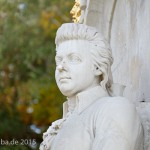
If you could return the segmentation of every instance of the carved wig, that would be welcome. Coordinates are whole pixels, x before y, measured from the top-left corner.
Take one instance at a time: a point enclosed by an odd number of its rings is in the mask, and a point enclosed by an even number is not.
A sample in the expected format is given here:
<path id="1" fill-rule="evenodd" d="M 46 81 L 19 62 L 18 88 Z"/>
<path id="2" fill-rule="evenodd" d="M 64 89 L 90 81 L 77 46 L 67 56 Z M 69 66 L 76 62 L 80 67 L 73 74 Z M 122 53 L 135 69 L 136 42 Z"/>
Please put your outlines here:
<path id="1" fill-rule="evenodd" d="M 55 41 L 56 45 L 56 51 L 59 44 L 60 44 L 65 41 L 72 40 L 85 40 L 91 43 L 91 47 L 89 49 L 94 64 L 102 73 L 102 75 L 100 77 L 101 81 L 100 84 L 103 88 L 108 90 L 109 93 L 108 87 L 109 88 L 110 88 L 112 83 L 111 66 L 113 62 L 113 60 L 110 47 L 106 40 L 103 37 L 95 28 L 83 24 L 73 23 L 67 23 L 65 24 L 64 24 L 59 28 L 57 32 Z"/>

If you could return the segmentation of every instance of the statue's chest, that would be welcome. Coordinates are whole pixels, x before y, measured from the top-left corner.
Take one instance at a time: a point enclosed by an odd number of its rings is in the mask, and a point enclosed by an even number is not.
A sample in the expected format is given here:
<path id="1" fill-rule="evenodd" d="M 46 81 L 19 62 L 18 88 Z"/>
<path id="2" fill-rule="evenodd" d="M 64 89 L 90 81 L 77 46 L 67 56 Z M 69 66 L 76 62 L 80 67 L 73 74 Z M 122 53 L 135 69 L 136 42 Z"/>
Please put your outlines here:
<path id="1" fill-rule="evenodd" d="M 74 114 L 71 115 L 71 116 L 67 118 L 67 119 L 64 123 L 62 127 L 56 136 L 53 144 L 52 145 L 52 150 L 84 150 L 89 150 L 91 149 L 91 145 L 92 141 L 90 133 L 87 127 L 85 126 L 83 121 L 81 121 L 80 115 Z"/>

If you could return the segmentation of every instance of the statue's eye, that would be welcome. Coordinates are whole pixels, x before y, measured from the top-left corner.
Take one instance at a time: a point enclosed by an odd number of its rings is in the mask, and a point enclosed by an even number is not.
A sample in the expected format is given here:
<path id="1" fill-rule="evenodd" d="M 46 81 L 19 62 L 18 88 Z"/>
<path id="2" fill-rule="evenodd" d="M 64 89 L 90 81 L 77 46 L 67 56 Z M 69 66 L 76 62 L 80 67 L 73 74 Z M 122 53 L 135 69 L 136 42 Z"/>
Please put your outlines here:
<path id="1" fill-rule="evenodd" d="M 57 66 L 61 63 L 62 59 L 61 57 L 57 57 L 56 55 L 55 60 Z"/>
<path id="2" fill-rule="evenodd" d="M 77 63 L 81 62 L 81 58 L 78 56 L 73 54 L 69 56 L 69 61 L 72 63 Z"/>

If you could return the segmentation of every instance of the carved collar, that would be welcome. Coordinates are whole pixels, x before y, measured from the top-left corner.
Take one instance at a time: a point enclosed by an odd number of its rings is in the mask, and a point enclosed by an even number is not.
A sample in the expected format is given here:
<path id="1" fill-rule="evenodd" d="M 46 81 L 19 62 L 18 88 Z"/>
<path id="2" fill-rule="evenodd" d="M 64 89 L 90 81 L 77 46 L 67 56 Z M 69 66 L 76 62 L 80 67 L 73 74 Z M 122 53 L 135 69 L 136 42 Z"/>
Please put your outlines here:
<path id="1" fill-rule="evenodd" d="M 103 97 L 105 97 L 109 96 L 107 92 L 108 91 L 105 91 L 101 86 L 97 86 L 93 88 L 83 92 L 77 94 L 76 99 L 76 106 L 75 108 L 79 114 L 83 111 L 94 102 L 99 99 Z M 66 115 L 68 112 L 68 101 L 66 101 L 65 103 L 64 101 L 63 108 L 63 118 L 67 116 Z"/>

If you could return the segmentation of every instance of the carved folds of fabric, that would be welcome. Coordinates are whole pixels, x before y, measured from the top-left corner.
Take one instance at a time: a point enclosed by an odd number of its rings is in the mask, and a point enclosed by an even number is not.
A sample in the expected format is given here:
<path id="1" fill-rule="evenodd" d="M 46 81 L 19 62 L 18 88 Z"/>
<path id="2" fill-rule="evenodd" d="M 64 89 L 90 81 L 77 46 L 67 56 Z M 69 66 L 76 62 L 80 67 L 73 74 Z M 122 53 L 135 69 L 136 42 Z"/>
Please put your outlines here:
<path id="1" fill-rule="evenodd" d="M 43 132 L 43 141 L 40 146 L 40 150 L 50 150 L 52 143 L 55 137 L 61 128 L 63 124 L 63 122 L 67 119 L 63 118 L 65 119 L 60 119 L 52 123 L 52 124 L 44 134 Z"/>

